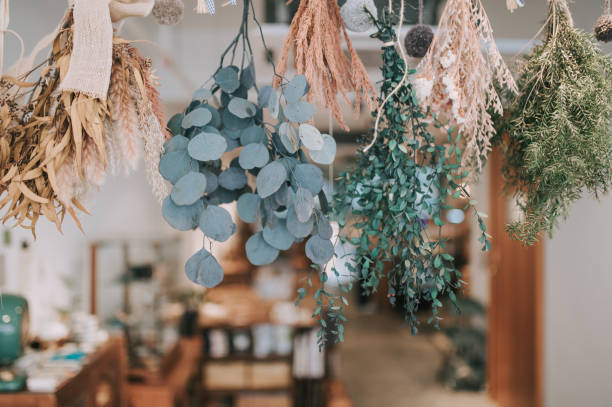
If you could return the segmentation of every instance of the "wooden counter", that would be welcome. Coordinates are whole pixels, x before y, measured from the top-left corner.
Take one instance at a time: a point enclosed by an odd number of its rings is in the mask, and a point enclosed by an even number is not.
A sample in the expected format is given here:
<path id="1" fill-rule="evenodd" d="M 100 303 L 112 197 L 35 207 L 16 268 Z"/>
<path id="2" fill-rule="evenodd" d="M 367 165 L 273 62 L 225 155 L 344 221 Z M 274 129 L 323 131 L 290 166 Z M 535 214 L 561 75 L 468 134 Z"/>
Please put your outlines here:
<path id="1" fill-rule="evenodd" d="M 125 388 L 125 375 L 127 364 L 124 348 L 124 342 L 122 338 L 112 338 L 89 357 L 80 372 L 65 381 L 52 393 L 37 393 L 29 392 L 7 393 L 0 393 L 0 407 L 127 407 L 127 402 Z"/>

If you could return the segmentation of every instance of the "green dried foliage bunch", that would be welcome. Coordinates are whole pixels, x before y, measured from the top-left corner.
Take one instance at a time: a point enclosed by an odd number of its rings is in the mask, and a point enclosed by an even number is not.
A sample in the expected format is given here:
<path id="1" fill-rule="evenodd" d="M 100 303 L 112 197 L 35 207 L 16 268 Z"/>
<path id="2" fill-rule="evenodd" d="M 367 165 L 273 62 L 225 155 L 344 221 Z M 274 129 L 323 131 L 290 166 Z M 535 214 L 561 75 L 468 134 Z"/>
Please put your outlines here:
<path id="1" fill-rule="evenodd" d="M 507 225 L 507 230 L 512 237 L 527 244 L 535 243 L 541 230 L 551 234 L 559 219 L 566 216 L 572 203 L 585 192 L 597 195 L 608 190 L 612 181 L 612 155 L 610 125 L 612 106 L 612 61 L 598 49 L 591 35 L 579 31 L 573 27 L 565 0 L 551 0 L 549 4 L 549 16 L 546 27 L 546 39 L 527 56 L 522 67 L 519 82 L 520 93 L 513 105 L 505 146 L 505 175 L 508 188 L 514 191 L 516 200 L 523 214 L 520 220 Z"/>
<path id="2" fill-rule="evenodd" d="M 380 20 L 376 21 L 377 32 L 373 36 L 382 42 L 382 67 L 383 81 L 379 101 L 393 94 L 383 108 L 379 137 L 367 152 L 358 151 L 356 167 L 340 174 L 338 190 L 334 200 L 334 207 L 341 229 L 340 238 L 354 246 L 356 252 L 349 258 L 340 259 L 357 279 L 368 294 L 374 293 L 385 280 L 391 304 L 404 307 L 405 317 L 415 334 L 420 321 L 416 314 L 420 308 L 430 306 L 432 314 L 428 321 L 436 326 L 441 317 L 442 299 L 447 296 L 454 302 L 456 292 L 462 285 L 461 274 L 454 264 L 454 257 L 445 249 L 446 239 L 442 238 L 443 216 L 452 200 L 461 200 L 464 211 L 470 209 L 475 202 L 470 200 L 463 185 L 468 173 L 460 169 L 461 152 L 459 140 L 452 128 L 445 128 L 445 141 L 438 144 L 428 129 L 427 119 L 431 114 L 419 108 L 412 85 L 406 81 L 396 93 L 392 93 L 404 75 L 405 64 L 395 48 L 396 34 L 392 26 L 392 16 L 384 9 Z M 340 302 L 336 300 L 330 311 L 334 329 L 342 323 Z M 481 239 L 484 251 L 490 248 L 485 225 L 479 213 L 473 211 L 482 232 Z"/>

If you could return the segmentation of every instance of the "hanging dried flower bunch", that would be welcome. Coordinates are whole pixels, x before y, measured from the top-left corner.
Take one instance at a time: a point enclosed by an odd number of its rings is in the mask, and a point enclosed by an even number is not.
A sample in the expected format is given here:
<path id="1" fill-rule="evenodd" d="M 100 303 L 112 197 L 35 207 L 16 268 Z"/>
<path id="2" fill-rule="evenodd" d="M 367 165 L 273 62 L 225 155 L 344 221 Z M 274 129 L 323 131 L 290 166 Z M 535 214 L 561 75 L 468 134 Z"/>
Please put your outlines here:
<path id="1" fill-rule="evenodd" d="M 308 98 L 311 102 L 316 96 L 344 129 L 349 130 L 342 116 L 340 105 L 337 98 L 339 94 L 350 105 L 349 94 L 354 92 L 355 98 L 353 105 L 355 113 L 359 113 L 361 105 L 364 101 L 370 110 L 374 109 L 373 100 L 375 91 L 364 66 L 349 38 L 336 0 L 301 0 L 296 14 L 292 20 L 288 35 L 284 43 L 278 66 L 278 73 L 283 76 L 287 71 L 290 52 L 293 48 L 293 64 L 297 73 L 305 75 L 310 86 Z M 348 57 L 342 49 L 342 38 L 344 38 L 348 51 Z M 281 80 L 277 78 L 273 85 L 278 86 Z"/>
<path id="2" fill-rule="evenodd" d="M 76 210 L 86 211 L 80 203 L 87 192 L 100 186 L 109 170 L 118 166 L 121 161 L 132 167 L 139 147 L 134 140 L 143 139 L 148 161 L 153 163 L 153 168 L 149 168 L 150 180 L 159 196 L 165 192 L 165 185 L 157 173 L 157 164 L 164 142 L 164 127 L 157 93 L 149 61 L 143 58 L 125 41 L 117 37 L 113 41 L 112 77 L 108 100 L 62 89 L 61 85 L 69 70 L 73 48 L 73 14 L 69 11 L 53 43 L 51 55 L 42 65 L 40 77 L 32 82 L 28 79 L 35 71 L 27 72 L 21 77 L 3 76 L 0 81 L 0 192 L 7 192 L 0 202 L 0 210 L 4 210 L 3 222 L 14 220 L 16 225 L 35 231 L 36 222 L 42 214 L 55 224 L 60 232 L 64 214 L 69 213 L 80 226 Z M 133 118 L 131 127 L 126 124 Z"/>
<path id="3" fill-rule="evenodd" d="M 559 218 L 565 217 L 571 205 L 584 192 L 595 194 L 606 192 L 612 184 L 612 151 L 610 125 L 612 110 L 612 61 L 598 49 L 591 35 L 576 30 L 572 25 L 570 13 L 565 0 L 549 0 L 549 15 L 544 43 L 534 48 L 524 61 L 519 80 L 520 93 L 512 108 L 512 114 L 505 147 L 505 171 L 508 187 L 515 191 L 518 205 L 523 213 L 522 219 L 509 225 L 507 229 L 512 237 L 528 244 L 536 242 L 539 232 L 544 231 L 552 232 Z"/>
<path id="4" fill-rule="evenodd" d="M 326 215 L 327 200 L 323 187 L 323 171 L 312 162 L 325 165 L 332 164 L 337 148 L 333 137 L 321 133 L 309 123 L 316 109 L 304 99 L 309 87 L 304 75 L 299 75 L 289 82 L 283 81 L 278 90 L 269 85 L 258 88 L 255 81 L 254 57 L 250 42 L 248 24 L 252 20 L 259 24 L 254 13 L 253 0 L 243 0 L 243 15 L 238 34 L 222 54 L 219 67 L 212 77 L 210 86 L 198 89 L 184 112 L 175 115 L 168 124 L 173 136 L 166 144 L 158 171 L 174 186 L 162 206 L 163 217 L 175 229 L 184 231 L 199 228 L 207 242 L 226 242 L 236 231 L 237 227 L 230 213 L 219 205 L 237 202 L 238 215 L 243 222 L 255 224 L 256 231 L 246 242 L 245 249 L 248 260 L 255 266 L 270 264 L 295 242 L 306 240 L 306 255 L 316 264 L 325 264 L 333 257 L 332 230 Z M 223 279 L 223 269 L 205 244 L 185 265 L 186 274 L 194 283 L 209 287 L 217 286 Z M 222 155 L 231 151 L 240 154 L 227 165 L 222 162 Z M 248 100 L 250 91 L 257 94 L 256 100 Z"/>
<path id="5" fill-rule="evenodd" d="M 340 238 L 356 250 L 345 265 L 367 294 L 375 292 L 386 282 L 390 303 L 404 307 L 405 318 L 415 333 L 419 324 L 418 311 L 430 303 L 432 314 L 428 321 L 437 325 L 444 297 L 455 301 L 455 292 L 462 284 L 459 270 L 455 267 L 453 256 L 446 251 L 446 239 L 442 238 L 442 228 L 446 225 L 443 214 L 455 204 L 460 204 L 463 210 L 470 210 L 473 203 L 464 188 L 465 174 L 456 162 L 457 144 L 460 140 L 451 129 L 446 130 L 444 143 L 438 144 L 429 129 L 426 115 L 416 103 L 412 86 L 409 82 L 398 83 L 408 66 L 395 47 L 397 39 L 391 23 L 392 17 L 385 8 L 377 24 L 378 32 L 373 36 L 382 42 L 383 78 L 380 100 L 387 100 L 382 113 L 379 134 L 368 151 L 358 151 L 356 167 L 341 174 L 334 202 L 334 209 L 341 228 Z M 346 300 L 331 298 L 329 317 L 337 328 L 337 337 L 342 338 L 342 304 Z M 483 220 L 478 212 L 474 210 L 481 232 L 480 241 L 485 251 L 490 245 Z M 320 296 L 332 296 L 323 286 Z M 338 262 L 346 262 L 348 258 L 337 258 Z M 441 128 L 440 122 L 434 121 L 436 127 Z M 350 287 L 341 287 L 347 293 Z"/>
<path id="6" fill-rule="evenodd" d="M 482 169 L 491 148 L 491 138 L 496 133 L 489 109 L 501 115 L 503 109 L 501 101 L 495 86 L 498 85 L 516 94 L 517 89 L 513 78 L 494 42 L 492 28 L 480 0 L 448 0 L 441 17 L 438 29 L 428 52 L 420 63 L 415 81 L 415 89 L 422 106 L 430 108 L 443 119 L 447 119 L 461 131 L 464 145 L 464 151 L 461 164 L 465 169 L 478 171 Z"/>

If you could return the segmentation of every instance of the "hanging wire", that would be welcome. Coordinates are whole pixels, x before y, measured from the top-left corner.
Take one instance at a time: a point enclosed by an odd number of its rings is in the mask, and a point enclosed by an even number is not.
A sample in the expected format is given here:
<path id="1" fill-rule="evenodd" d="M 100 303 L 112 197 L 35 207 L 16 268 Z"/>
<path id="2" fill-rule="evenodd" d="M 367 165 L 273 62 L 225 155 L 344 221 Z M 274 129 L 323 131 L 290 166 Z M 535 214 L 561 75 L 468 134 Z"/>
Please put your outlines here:
<path id="1" fill-rule="evenodd" d="M 408 68 L 408 61 L 403 48 L 399 41 L 404 18 L 405 0 L 401 0 L 399 19 L 397 32 L 395 41 L 383 44 L 383 46 L 397 46 L 399 49 L 401 57 L 404 63 L 404 72 L 402 78 L 395 88 L 387 96 L 378 108 L 377 114 L 375 122 L 373 138 L 370 144 L 364 148 L 363 153 L 367 152 L 376 142 L 378 135 L 378 129 L 382 113 L 384 107 L 391 97 L 393 97 L 401 88 L 404 84 L 408 76 L 409 69 Z M 389 0 L 389 12 L 393 14 L 392 0 Z"/>

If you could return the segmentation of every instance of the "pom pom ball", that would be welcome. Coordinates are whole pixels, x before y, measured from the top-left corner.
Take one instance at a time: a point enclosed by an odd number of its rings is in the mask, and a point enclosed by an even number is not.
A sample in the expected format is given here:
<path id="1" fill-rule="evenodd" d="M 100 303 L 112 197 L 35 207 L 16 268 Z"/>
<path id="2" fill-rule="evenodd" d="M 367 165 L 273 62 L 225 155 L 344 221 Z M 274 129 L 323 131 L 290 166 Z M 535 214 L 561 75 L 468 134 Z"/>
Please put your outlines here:
<path id="1" fill-rule="evenodd" d="M 183 17 L 184 11 L 184 5 L 182 0 L 156 0 L 152 12 L 158 23 L 162 25 L 174 25 L 181 21 Z"/>
<path id="2" fill-rule="evenodd" d="M 408 31 L 404 39 L 404 43 L 407 53 L 412 57 L 416 57 L 421 58 L 425 56 L 430 46 L 434 36 L 432 29 L 426 25 L 416 25 Z"/>
<path id="3" fill-rule="evenodd" d="M 374 27 L 374 25 L 370 15 L 364 10 L 367 9 L 375 18 L 377 15 L 377 9 L 373 0 L 347 0 L 344 5 L 340 9 L 342 18 L 347 29 L 354 32 L 365 32 Z"/>
<path id="4" fill-rule="evenodd" d="M 612 39 L 612 15 L 606 14 L 600 17 L 597 21 L 594 28 L 595 35 L 598 41 L 609 43 Z"/>

